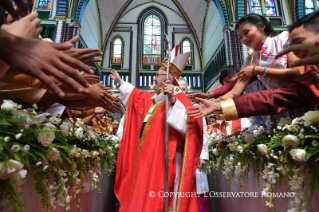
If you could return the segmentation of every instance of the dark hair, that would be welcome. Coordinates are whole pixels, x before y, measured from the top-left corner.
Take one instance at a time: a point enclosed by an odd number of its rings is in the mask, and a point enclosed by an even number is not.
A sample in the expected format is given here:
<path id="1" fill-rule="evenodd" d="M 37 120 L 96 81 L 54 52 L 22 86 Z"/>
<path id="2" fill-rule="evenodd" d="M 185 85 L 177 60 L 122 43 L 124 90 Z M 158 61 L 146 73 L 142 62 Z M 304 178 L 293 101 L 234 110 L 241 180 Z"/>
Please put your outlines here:
<path id="1" fill-rule="evenodd" d="M 270 23 L 266 18 L 262 16 L 257 14 L 252 13 L 243 17 L 237 22 L 235 27 L 236 31 L 237 31 L 240 26 L 245 23 L 250 23 L 258 27 L 265 25 L 264 33 L 268 36 L 272 36 L 276 35 L 276 34 L 273 28 Z"/>
<path id="2" fill-rule="evenodd" d="M 224 82 L 223 82 L 226 77 L 229 77 L 230 78 L 234 76 L 238 73 L 240 69 L 238 67 L 234 66 L 229 66 L 225 67 L 223 71 L 220 73 L 219 77 L 219 81 L 223 86 L 224 84 Z"/>
<path id="3" fill-rule="evenodd" d="M 108 117 L 112 119 L 112 123 L 114 120 L 113 116 L 109 115 Z"/>
<path id="4" fill-rule="evenodd" d="M 210 116 L 209 115 L 208 120 L 212 118 L 214 118 L 216 120 L 217 119 L 216 116 Z"/>
<path id="5" fill-rule="evenodd" d="M 314 12 L 305 16 L 298 20 L 293 24 L 289 26 L 289 32 L 290 34 L 293 30 L 302 26 L 304 26 L 304 28 L 310 30 L 315 33 L 318 34 L 319 32 L 319 11 L 315 11 L 317 12 Z"/>

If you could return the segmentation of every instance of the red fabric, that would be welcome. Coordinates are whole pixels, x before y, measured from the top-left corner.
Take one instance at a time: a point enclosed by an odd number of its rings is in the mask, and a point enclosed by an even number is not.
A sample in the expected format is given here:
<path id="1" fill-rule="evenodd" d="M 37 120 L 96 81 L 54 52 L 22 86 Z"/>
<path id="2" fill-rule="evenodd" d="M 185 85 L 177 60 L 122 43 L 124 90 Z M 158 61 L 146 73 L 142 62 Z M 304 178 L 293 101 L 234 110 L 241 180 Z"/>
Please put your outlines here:
<path id="1" fill-rule="evenodd" d="M 235 103 L 239 118 L 260 115 L 272 115 L 280 113 L 286 111 L 305 107 L 309 107 L 313 108 L 315 103 L 319 97 L 319 85 L 315 81 L 313 77 L 311 72 L 308 72 L 298 77 L 291 83 L 287 87 L 274 90 L 266 90 L 258 92 L 255 92 L 240 96 L 233 99 Z"/>
<path id="2" fill-rule="evenodd" d="M 204 194 L 199 196 L 198 199 L 198 211 L 201 212 L 211 212 L 210 201 L 209 194 L 207 193 Z"/>
<path id="3" fill-rule="evenodd" d="M 165 148 L 164 144 L 165 138 L 165 107 L 164 102 L 160 104 L 159 109 L 155 113 L 152 124 L 149 129 L 145 126 L 144 131 L 147 131 L 144 142 L 140 143 L 139 133 L 146 113 L 152 104 L 151 98 L 155 93 L 144 92 L 134 88 L 129 101 L 124 128 L 123 137 L 118 155 L 115 186 L 115 192 L 121 204 L 121 212 L 136 212 L 163 211 L 165 198 L 159 196 L 158 194 L 163 195 L 165 183 L 165 159 Z M 195 119 L 191 118 L 188 125 L 189 130 L 186 136 L 188 139 L 188 147 L 184 146 L 184 154 L 186 150 L 187 152 L 185 159 L 185 170 L 184 177 L 183 192 L 188 191 L 196 192 L 195 172 L 198 162 L 202 145 L 202 125 Z M 175 162 L 176 152 L 176 147 L 178 142 L 186 142 L 174 128 L 169 127 L 169 191 L 173 191 L 176 168 Z M 197 200 L 195 196 L 194 198 L 181 198 L 180 211 L 197 211 Z M 187 107 L 193 106 L 184 93 L 175 96 Z M 155 197 L 150 197 L 150 191 L 155 192 Z M 172 207 L 172 197 L 169 203 Z M 140 147 L 140 153 L 137 152 Z"/>
<path id="4" fill-rule="evenodd" d="M 242 129 L 241 123 L 241 119 L 236 119 L 238 120 L 232 120 L 231 133 L 232 136 L 234 134 L 241 131 Z M 222 134 L 227 135 L 226 132 L 226 124 L 225 126 L 226 122 L 224 121 L 222 121 L 220 126 L 220 130 Z"/>

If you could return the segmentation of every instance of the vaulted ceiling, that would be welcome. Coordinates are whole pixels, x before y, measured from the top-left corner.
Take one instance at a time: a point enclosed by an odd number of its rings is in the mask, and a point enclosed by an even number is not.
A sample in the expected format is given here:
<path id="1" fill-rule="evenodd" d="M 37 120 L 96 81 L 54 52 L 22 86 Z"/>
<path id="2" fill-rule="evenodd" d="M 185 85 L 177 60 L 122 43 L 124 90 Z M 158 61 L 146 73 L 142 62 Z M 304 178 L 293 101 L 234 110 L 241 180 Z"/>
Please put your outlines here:
<path id="1" fill-rule="evenodd" d="M 202 44 L 203 29 L 205 21 L 205 17 L 208 5 L 208 1 L 204 0 L 97 0 L 98 5 L 100 13 L 101 24 L 102 34 L 102 43 L 105 44 L 114 26 L 118 19 L 129 11 L 135 8 L 144 4 L 153 3 L 161 5 L 166 7 L 172 10 L 184 19 L 189 25 L 192 30 L 198 46 L 201 48 Z M 132 22 L 136 22 L 138 20 L 132 20 Z"/>

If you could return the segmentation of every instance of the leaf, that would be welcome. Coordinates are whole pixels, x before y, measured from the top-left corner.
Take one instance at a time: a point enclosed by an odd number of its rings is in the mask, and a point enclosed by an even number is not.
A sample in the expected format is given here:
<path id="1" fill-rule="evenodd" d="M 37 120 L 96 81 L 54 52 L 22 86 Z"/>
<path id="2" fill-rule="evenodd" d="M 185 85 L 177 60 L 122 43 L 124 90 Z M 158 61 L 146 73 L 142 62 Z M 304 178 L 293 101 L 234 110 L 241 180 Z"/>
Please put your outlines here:
<path id="1" fill-rule="evenodd" d="M 5 120 L 7 119 L 0 119 L 0 126 L 13 126 L 8 122 Z"/>

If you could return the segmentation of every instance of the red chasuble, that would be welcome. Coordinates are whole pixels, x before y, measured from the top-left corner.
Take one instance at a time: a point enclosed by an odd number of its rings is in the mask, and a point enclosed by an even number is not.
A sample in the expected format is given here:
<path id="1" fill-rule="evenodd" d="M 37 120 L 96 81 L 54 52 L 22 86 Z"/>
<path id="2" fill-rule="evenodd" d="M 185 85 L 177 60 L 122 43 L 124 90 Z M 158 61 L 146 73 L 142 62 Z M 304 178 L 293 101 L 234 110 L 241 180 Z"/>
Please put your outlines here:
<path id="1" fill-rule="evenodd" d="M 145 125 L 141 138 L 139 138 L 140 131 L 146 114 L 153 103 L 151 98 L 155 93 L 144 92 L 135 88 L 132 93 L 129 100 L 123 132 L 123 137 L 119 151 L 117 161 L 115 188 L 115 193 L 121 204 L 120 212 L 137 212 L 164 211 L 165 171 L 165 102 L 159 103 L 156 107 Z M 187 131 L 184 139 L 180 133 L 173 128 L 169 126 L 169 191 L 173 192 L 176 167 L 176 154 L 177 144 L 183 144 L 184 148 L 179 187 L 178 191 L 183 193 L 182 197 L 177 197 L 177 210 L 182 212 L 187 211 L 194 212 L 198 211 L 196 192 L 196 186 L 195 171 L 197 167 L 200 154 L 202 147 L 203 135 L 202 120 L 188 117 L 187 122 Z M 181 101 L 185 107 L 191 107 L 192 104 L 183 92 L 174 96 Z M 169 201 L 170 208 L 173 204 L 173 196 L 172 195 Z M 185 197 L 192 195 L 188 192 L 192 192 L 193 197 Z"/>

